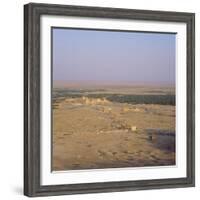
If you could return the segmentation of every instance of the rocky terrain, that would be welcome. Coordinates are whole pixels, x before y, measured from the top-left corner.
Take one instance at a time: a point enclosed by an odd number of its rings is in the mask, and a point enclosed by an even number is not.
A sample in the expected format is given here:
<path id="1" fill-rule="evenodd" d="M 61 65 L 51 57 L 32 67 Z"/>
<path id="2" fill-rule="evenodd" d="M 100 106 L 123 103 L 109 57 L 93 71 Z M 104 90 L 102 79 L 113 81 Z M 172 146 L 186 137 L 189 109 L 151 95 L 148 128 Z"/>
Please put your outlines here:
<path id="1" fill-rule="evenodd" d="M 65 170 L 86 169 L 105 168 L 128 167 L 160 166 L 165 165 L 175 165 L 175 105 L 145 104 L 136 104 L 122 103 L 110 101 L 104 97 L 100 98 L 94 98 L 82 95 L 81 97 L 65 98 L 57 97 L 53 104 L 53 128 L 52 133 L 53 135 L 52 170 Z"/>

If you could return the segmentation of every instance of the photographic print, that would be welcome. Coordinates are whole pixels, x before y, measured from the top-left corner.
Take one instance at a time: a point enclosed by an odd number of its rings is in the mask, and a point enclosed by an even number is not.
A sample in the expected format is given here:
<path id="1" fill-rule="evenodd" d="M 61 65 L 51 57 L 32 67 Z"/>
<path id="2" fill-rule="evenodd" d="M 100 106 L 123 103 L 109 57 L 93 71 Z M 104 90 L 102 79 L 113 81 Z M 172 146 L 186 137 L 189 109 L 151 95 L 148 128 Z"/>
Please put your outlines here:
<path id="1" fill-rule="evenodd" d="M 176 60 L 176 33 L 142 32 L 111 30 L 100 30 L 52 27 L 51 35 L 52 77 L 52 171 L 112 168 L 165 166 L 176 165 L 176 156 L 176 74 L 175 70 Z"/>
<path id="2" fill-rule="evenodd" d="M 30 197 L 41 196 L 123 191 L 170 188 L 191 187 L 195 186 L 195 61 L 195 13 L 141 10 L 113 8 L 30 3 L 24 6 L 24 194 Z"/>

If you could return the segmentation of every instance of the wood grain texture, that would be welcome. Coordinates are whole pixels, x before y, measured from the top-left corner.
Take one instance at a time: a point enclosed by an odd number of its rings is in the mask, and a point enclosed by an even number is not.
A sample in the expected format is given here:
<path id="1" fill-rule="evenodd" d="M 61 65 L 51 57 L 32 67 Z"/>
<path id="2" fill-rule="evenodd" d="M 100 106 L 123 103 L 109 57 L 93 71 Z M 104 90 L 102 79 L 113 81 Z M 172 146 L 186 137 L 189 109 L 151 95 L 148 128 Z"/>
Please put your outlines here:
<path id="1" fill-rule="evenodd" d="M 150 189 L 173 188 L 184 187 L 190 187 L 195 185 L 195 62 L 195 17 L 194 13 L 172 12 L 138 10 L 111 8 L 73 6 L 31 3 L 24 6 L 24 194 L 31 197 L 36 196 L 61 195 L 68 194 L 93 193 L 102 192 L 111 192 Z M 187 24 L 187 177 L 170 179 L 130 181 L 98 183 L 76 184 L 44 186 L 40 185 L 40 16 L 45 14 L 52 15 L 75 16 L 109 18 L 118 19 L 127 19 L 157 21 L 182 22 Z"/>

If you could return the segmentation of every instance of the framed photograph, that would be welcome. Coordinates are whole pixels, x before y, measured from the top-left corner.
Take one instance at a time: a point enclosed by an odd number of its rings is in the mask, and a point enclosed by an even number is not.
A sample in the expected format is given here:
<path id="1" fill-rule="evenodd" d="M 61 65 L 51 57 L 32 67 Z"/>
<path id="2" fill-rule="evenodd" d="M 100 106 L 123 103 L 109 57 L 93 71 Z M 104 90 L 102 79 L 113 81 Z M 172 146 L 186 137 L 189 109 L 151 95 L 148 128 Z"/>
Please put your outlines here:
<path id="1" fill-rule="evenodd" d="M 39 196 L 122 191 L 163 188 L 190 187 L 195 186 L 195 135 L 195 44 L 195 13 L 153 11 L 112 8 L 40 4 L 31 3 L 24 6 L 24 130 L 24 194 L 28 196 Z"/>

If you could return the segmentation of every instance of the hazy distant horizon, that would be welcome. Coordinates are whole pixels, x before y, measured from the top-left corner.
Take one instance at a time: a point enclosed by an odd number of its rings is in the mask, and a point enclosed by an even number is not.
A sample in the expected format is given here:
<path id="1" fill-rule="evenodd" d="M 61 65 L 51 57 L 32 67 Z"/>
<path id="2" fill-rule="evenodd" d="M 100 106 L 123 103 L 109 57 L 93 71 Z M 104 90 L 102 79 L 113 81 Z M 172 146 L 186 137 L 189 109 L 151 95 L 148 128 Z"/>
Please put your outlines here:
<path id="1" fill-rule="evenodd" d="M 163 33 L 153 33 L 131 32 L 104 31 L 88 30 L 71 29 L 53 28 L 53 46 L 52 50 L 53 62 L 53 80 L 55 85 L 59 82 L 71 83 L 94 84 L 99 84 L 104 85 L 108 84 L 121 85 L 131 84 L 142 85 L 175 85 L 175 34 Z"/>
<path id="2" fill-rule="evenodd" d="M 142 86 L 147 87 L 170 87 L 175 88 L 175 84 L 171 83 L 161 82 L 134 82 L 122 81 L 124 82 L 118 81 L 102 81 L 104 82 L 91 80 L 90 81 L 80 80 L 73 80 L 69 81 L 61 80 L 54 80 L 53 83 L 53 87 L 56 88 L 56 87 L 61 88 L 59 87 L 68 88 L 82 87 L 86 88 L 91 86 L 95 86 L 96 87 L 101 88 L 109 86 L 114 87 L 122 86 L 133 87 L 138 87 Z"/>

